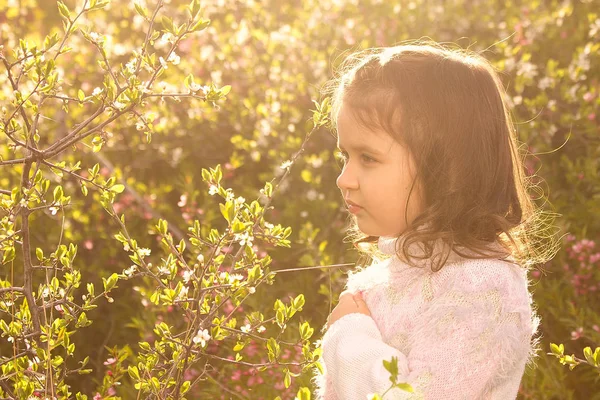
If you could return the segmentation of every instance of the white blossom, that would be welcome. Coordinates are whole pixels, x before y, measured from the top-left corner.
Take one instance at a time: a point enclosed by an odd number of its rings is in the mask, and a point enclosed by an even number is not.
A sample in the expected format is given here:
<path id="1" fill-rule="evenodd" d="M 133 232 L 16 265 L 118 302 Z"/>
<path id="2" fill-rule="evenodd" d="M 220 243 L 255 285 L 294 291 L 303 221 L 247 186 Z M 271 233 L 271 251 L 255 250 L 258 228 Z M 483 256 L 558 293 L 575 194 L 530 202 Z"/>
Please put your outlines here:
<path id="1" fill-rule="evenodd" d="M 187 284 L 194 275 L 194 272 L 190 270 L 187 270 L 183 272 L 183 281 Z"/>
<path id="2" fill-rule="evenodd" d="M 127 70 L 131 73 L 134 73 L 136 69 L 136 66 L 137 62 L 136 58 L 134 58 L 126 64 L 126 66 Z"/>
<path id="3" fill-rule="evenodd" d="M 119 110 L 123 110 L 126 106 L 127 105 L 123 103 L 118 101 L 114 101 L 113 106 Z"/>
<path id="4" fill-rule="evenodd" d="M 160 266 L 158 269 L 158 273 L 161 275 L 168 275 L 170 272 L 169 268 L 165 266 Z"/>
<path id="5" fill-rule="evenodd" d="M 528 62 L 523 62 L 519 64 L 518 63 L 517 75 L 521 75 L 525 77 L 526 78 L 533 78 L 538 74 L 537 67 L 535 64 Z"/>
<path id="6" fill-rule="evenodd" d="M 131 277 L 137 270 L 137 266 L 135 265 L 131 265 L 129 268 L 124 270 L 123 273 L 125 275 L 129 277 Z"/>
<path id="7" fill-rule="evenodd" d="M 168 69 L 167 63 L 163 57 L 161 57 L 163 56 L 159 57 L 159 60 L 161 64 L 164 69 Z"/>
<path id="8" fill-rule="evenodd" d="M 193 339 L 194 344 L 199 344 L 203 347 L 205 347 L 206 343 L 211 337 L 207 329 L 203 329 L 205 330 L 199 330 L 196 335 Z"/>
<path id="9" fill-rule="evenodd" d="M 551 77 L 547 77 L 547 76 L 543 78 L 538 82 L 538 87 L 540 90 L 544 90 L 549 87 L 551 87 L 554 81 Z"/>
<path id="10" fill-rule="evenodd" d="M 184 286 L 179 293 L 178 296 L 179 299 L 186 299 L 188 295 L 188 291 L 189 291 L 188 287 Z"/>
<path id="11" fill-rule="evenodd" d="M 218 187 L 215 185 L 210 185 L 209 190 L 209 195 L 214 195 L 218 193 Z"/>
<path id="12" fill-rule="evenodd" d="M 94 42 L 102 42 L 104 39 L 105 38 L 101 35 L 95 32 L 91 32 L 90 31 L 89 36 Z"/>
<path id="13" fill-rule="evenodd" d="M 253 238 L 248 232 L 246 232 L 239 234 L 235 234 L 235 240 L 238 240 L 241 246 L 247 245 L 251 247 L 252 246 Z"/>
<path id="14" fill-rule="evenodd" d="M 139 255 L 143 257 L 146 256 L 150 256 L 151 252 L 151 250 L 147 248 L 139 248 L 138 251 Z"/>
<path id="15" fill-rule="evenodd" d="M 192 92 L 196 92 L 202 89 L 203 91 L 205 87 L 201 85 L 194 82 L 191 82 L 190 85 L 190 89 Z"/>
<path id="16" fill-rule="evenodd" d="M 169 33 L 164 33 L 158 41 L 158 44 L 161 46 L 167 45 L 168 43 L 172 43 L 175 41 L 175 37 L 173 34 Z"/>
<path id="17" fill-rule="evenodd" d="M 172 65 L 178 65 L 180 62 L 180 56 L 179 56 L 174 52 L 172 52 L 169 56 L 167 60 L 167 62 L 170 62 L 174 64 Z"/>
<path id="18" fill-rule="evenodd" d="M 283 169 L 287 169 L 292 165 L 292 161 L 290 160 L 286 160 L 288 161 L 284 161 L 281 165 L 280 168 Z"/>
<path id="19" fill-rule="evenodd" d="M 242 332 L 247 333 L 251 331 L 251 325 L 249 324 L 247 324 L 245 325 L 240 328 Z"/>

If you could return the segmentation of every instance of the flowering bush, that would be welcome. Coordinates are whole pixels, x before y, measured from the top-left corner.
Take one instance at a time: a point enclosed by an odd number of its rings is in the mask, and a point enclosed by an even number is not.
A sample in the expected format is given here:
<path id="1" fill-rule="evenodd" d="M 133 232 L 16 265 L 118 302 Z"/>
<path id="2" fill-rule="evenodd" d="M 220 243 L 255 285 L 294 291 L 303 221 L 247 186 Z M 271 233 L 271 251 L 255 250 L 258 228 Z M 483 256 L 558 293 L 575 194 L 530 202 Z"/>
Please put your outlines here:
<path id="1" fill-rule="evenodd" d="M 425 36 L 480 51 L 501 71 L 521 139 L 532 153 L 526 162 L 531 179 L 548 186 L 547 194 L 533 194 L 562 216 L 557 225 L 575 239 L 564 240 L 564 250 L 539 275 L 531 274 L 535 302 L 542 319 L 542 349 L 534 367 L 525 372 L 520 398 L 576 399 L 598 392 L 597 369 L 589 366 L 598 346 L 597 275 L 596 245 L 600 228 L 598 136 L 600 17 L 593 1 L 578 0 L 508 3 L 488 0 L 463 2 L 306 0 L 290 2 L 270 0 L 145 1 L 69 0 L 64 3 L 22 0 L 0 10 L 0 101 L 2 108 L 0 131 L 0 258 L 0 397 L 45 397 L 134 398 L 186 393 L 189 398 L 308 398 L 310 377 L 319 351 L 313 342 L 344 282 L 344 273 L 357 259 L 343 240 L 345 219 L 335 181 L 338 171 L 331 158 L 335 140 L 323 127 L 326 108 L 311 114 L 319 89 L 349 49 L 387 45 Z M 572 372 L 561 364 L 579 360 L 586 361 Z"/>

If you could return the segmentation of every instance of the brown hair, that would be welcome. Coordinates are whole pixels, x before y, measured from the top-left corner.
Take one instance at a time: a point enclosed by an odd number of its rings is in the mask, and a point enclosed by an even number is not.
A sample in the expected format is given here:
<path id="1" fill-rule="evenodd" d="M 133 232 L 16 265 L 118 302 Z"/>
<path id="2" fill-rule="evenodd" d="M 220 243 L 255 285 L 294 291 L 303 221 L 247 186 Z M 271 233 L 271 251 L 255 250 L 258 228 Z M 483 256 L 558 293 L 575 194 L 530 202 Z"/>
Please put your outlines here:
<path id="1" fill-rule="evenodd" d="M 487 258 L 490 244 L 498 243 L 518 264 L 526 268 L 544 263 L 553 258 L 559 248 L 552 224 L 554 214 L 538 209 L 528 192 L 538 188 L 525 173 L 516 133 L 506 101 L 506 93 L 495 69 L 485 58 L 471 51 L 450 48 L 428 41 L 356 52 L 345 59 L 337 76 L 326 87 L 325 93 L 332 96 L 332 122 L 336 121 L 343 102 L 349 106 L 364 128 L 381 128 L 410 151 L 415 161 L 417 173 L 409 194 L 406 207 L 417 181 L 422 184 L 425 206 L 424 211 L 413 220 L 401 234 L 403 259 L 408 260 L 407 249 L 414 243 L 425 244 L 425 256 L 419 259 L 432 259 L 435 240 L 442 239 L 446 249 L 445 256 L 435 255 L 441 261 L 431 268 L 435 271 L 442 269 L 451 250 L 466 258 Z M 369 255 L 376 254 L 375 237 L 361 235 L 355 221 L 348 230 L 358 249 Z M 465 248 L 470 255 L 463 254 L 458 248 Z"/>

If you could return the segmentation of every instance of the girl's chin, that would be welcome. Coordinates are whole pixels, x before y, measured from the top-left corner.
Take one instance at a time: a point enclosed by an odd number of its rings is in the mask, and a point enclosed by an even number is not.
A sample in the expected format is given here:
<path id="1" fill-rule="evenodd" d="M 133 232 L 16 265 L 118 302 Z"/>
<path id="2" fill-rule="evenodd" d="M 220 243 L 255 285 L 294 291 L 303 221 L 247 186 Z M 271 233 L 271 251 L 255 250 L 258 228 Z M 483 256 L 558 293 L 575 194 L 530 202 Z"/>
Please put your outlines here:
<path id="1" fill-rule="evenodd" d="M 374 236 L 381 237 L 379 236 L 388 237 L 395 237 L 399 235 L 398 233 L 390 233 L 390 230 L 383 229 L 372 224 L 368 224 L 364 219 L 361 223 L 361 219 L 357 219 L 357 225 L 360 232 L 367 236 Z"/>

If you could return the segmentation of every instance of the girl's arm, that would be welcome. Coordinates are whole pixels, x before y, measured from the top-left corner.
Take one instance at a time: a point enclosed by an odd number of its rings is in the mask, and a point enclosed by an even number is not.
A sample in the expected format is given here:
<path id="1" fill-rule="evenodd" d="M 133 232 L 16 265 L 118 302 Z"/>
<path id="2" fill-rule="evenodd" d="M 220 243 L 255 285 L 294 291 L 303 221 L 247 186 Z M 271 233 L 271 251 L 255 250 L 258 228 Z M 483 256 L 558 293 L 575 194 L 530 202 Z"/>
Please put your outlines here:
<path id="1" fill-rule="evenodd" d="M 468 267 L 461 271 L 466 274 L 453 280 L 454 284 L 438 295 L 414 321 L 416 328 L 411 334 L 411 352 L 406 354 L 383 342 L 380 331 L 371 317 L 357 313 L 345 315 L 332 325 L 323 338 L 323 358 L 328 377 L 338 398 L 347 400 L 366 399 L 368 395 L 375 392 L 382 394 L 391 386 L 390 373 L 383 367 L 383 360 L 398 359 L 398 382 L 410 383 L 416 389 L 414 394 L 397 389 L 390 390 L 383 399 L 412 399 L 417 398 L 434 399 L 514 399 L 531 349 L 531 337 L 537 325 L 532 328 L 530 301 L 525 281 L 507 269 L 483 268 L 477 263 L 472 272 Z"/>

